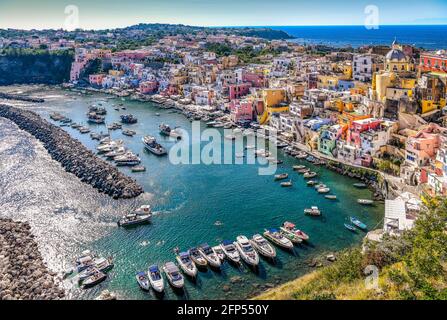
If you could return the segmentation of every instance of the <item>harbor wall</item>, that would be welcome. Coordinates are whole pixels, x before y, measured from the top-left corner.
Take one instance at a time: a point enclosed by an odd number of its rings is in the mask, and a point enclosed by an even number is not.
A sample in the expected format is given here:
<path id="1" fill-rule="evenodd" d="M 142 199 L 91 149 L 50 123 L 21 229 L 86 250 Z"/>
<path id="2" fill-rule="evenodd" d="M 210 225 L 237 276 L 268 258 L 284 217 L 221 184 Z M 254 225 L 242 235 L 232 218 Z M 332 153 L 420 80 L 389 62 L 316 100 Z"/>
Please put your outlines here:
<path id="1" fill-rule="evenodd" d="M 62 129 L 41 118 L 38 114 L 28 110 L 21 109 L 6 105 L 0 105 L 0 116 L 8 119 L 17 124 L 19 128 L 31 134 L 43 143 L 45 148 L 54 160 L 58 161 L 66 171 L 75 175 L 83 182 L 89 184 L 100 192 L 104 193 L 115 199 L 124 199 L 137 197 L 144 192 L 142 187 L 134 180 L 120 172 L 117 168 L 111 165 L 98 157 L 84 146 L 81 142 L 75 139 Z"/>

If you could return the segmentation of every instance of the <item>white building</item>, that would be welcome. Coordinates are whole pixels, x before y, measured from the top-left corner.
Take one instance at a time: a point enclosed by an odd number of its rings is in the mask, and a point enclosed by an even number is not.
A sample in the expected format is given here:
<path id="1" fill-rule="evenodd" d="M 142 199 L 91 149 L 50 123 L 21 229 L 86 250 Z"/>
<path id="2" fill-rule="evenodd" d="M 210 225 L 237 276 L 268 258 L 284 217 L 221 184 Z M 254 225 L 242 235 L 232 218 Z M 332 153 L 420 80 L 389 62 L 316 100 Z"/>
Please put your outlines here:
<path id="1" fill-rule="evenodd" d="M 373 58 L 371 55 L 367 55 L 363 54 L 364 55 L 355 55 L 353 59 L 353 79 L 357 81 L 368 82 L 372 81 L 373 67 Z"/>

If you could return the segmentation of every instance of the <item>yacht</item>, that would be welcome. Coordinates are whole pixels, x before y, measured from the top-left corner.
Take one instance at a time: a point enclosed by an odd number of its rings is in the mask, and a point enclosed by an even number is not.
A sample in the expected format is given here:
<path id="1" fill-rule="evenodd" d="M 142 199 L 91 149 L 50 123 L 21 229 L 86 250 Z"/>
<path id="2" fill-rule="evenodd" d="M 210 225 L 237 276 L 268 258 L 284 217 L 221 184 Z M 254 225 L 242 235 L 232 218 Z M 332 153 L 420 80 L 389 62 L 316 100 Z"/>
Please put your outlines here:
<path id="1" fill-rule="evenodd" d="M 160 293 L 164 291 L 164 281 L 159 268 L 157 265 L 153 265 L 149 267 L 148 272 L 148 276 L 150 284 L 154 291 Z"/>
<path id="2" fill-rule="evenodd" d="M 166 275 L 167 279 L 171 286 L 178 289 L 182 289 L 184 286 L 184 279 L 180 272 L 179 268 L 172 262 L 168 262 L 164 264 L 163 269 L 163 270 Z"/>
<path id="3" fill-rule="evenodd" d="M 206 259 L 208 263 L 211 267 L 220 268 L 221 266 L 221 262 L 219 258 L 212 248 L 207 244 L 201 244 L 203 245 L 199 246 L 199 251 L 203 257 L 204 258 Z"/>
<path id="4" fill-rule="evenodd" d="M 196 266 L 187 252 L 181 252 L 183 253 L 179 253 L 176 257 L 176 259 L 180 267 L 185 274 L 189 276 L 194 278 L 197 276 L 198 270 Z"/>
<path id="5" fill-rule="evenodd" d="M 264 232 L 264 236 L 275 244 L 285 249 L 293 249 L 293 244 L 290 240 L 285 237 L 276 229 L 269 229 Z"/>
<path id="6" fill-rule="evenodd" d="M 138 225 L 150 223 L 151 219 L 151 214 L 145 215 L 140 215 L 133 213 L 122 217 L 118 222 L 118 226 L 123 227 L 133 226 Z"/>
<path id="7" fill-rule="evenodd" d="M 128 153 L 115 157 L 114 160 L 117 166 L 133 166 L 138 165 L 141 163 L 141 159 L 136 155 L 131 152 L 128 152 Z"/>
<path id="8" fill-rule="evenodd" d="M 300 230 L 296 229 L 296 225 L 290 222 L 285 222 L 281 228 L 280 228 L 282 232 L 283 232 L 286 234 L 290 234 L 295 236 L 299 238 L 303 241 L 307 241 L 309 240 L 309 236 L 307 234 Z"/>
<path id="9" fill-rule="evenodd" d="M 259 257 L 257 253 L 254 249 L 247 237 L 243 236 L 238 236 L 235 243 L 234 244 L 239 252 L 240 255 L 242 259 L 245 262 L 249 265 L 254 267 L 258 266 L 259 262 Z"/>
<path id="10" fill-rule="evenodd" d="M 158 143 L 157 143 L 155 138 L 151 136 L 144 136 L 142 140 L 146 149 L 150 152 L 154 154 L 159 156 L 167 154 L 167 150 L 162 146 Z"/>
<path id="11" fill-rule="evenodd" d="M 196 265 L 198 267 L 207 267 L 208 263 L 206 259 L 204 258 L 196 247 L 192 248 L 188 251 L 188 252 L 192 260 Z"/>
<path id="12" fill-rule="evenodd" d="M 140 272 L 136 274 L 136 279 L 141 289 L 146 290 L 144 291 L 149 291 L 151 286 L 147 274 L 144 272 Z"/>
<path id="13" fill-rule="evenodd" d="M 239 264 L 240 262 L 240 256 L 238 251 L 235 245 L 231 241 L 225 240 L 220 245 L 221 248 L 224 253 L 228 259 L 234 263 Z"/>
<path id="14" fill-rule="evenodd" d="M 276 256 L 276 251 L 265 238 L 258 234 L 257 234 L 252 237 L 251 241 L 250 241 L 252 245 L 260 255 L 265 256 L 263 257 L 274 259 Z"/>

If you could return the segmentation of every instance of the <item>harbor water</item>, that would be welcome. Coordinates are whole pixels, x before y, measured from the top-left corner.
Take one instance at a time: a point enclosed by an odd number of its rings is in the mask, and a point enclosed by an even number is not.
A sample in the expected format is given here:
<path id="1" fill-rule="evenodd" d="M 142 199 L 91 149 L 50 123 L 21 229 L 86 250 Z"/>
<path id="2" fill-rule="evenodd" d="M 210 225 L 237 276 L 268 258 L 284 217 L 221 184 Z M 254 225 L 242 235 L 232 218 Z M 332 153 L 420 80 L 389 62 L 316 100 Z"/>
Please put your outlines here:
<path id="1" fill-rule="evenodd" d="M 122 126 L 137 131 L 134 137 L 123 136 L 120 130 L 111 132 L 112 138 L 124 140 L 126 146 L 141 157 L 147 172 L 133 173 L 128 167 L 119 169 L 136 179 L 144 188 L 145 194 L 136 199 L 126 200 L 113 200 L 81 182 L 74 176 L 65 172 L 58 163 L 52 160 L 38 141 L 6 119 L 0 119 L 0 188 L 5 191 L 0 194 L 0 215 L 30 221 L 44 255 L 51 267 L 61 270 L 68 268 L 78 254 L 87 248 L 104 257 L 112 257 L 115 265 L 107 280 L 94 288 L 86 290 L 79 289 L 74 278 L 68 278 L 65 283 L 71 298 L 95 298 L 104 288 L 114 292 L 122 299 L 156 299 L 161 298 L 140 290 L 135 279 L 136 272 L 146 270 L 149 265 L 175 261 L 173 249 L 177 247 L 183 250 L 205 243 L 215 246 L 224 240 L 234 240 L 239 235 L 251 236 L 268 228 L 278 228 L 286 221 L 291 221 L 312 237 L 309 244 L 298 246 L 293 253 L 277 249 L 278 257 L 276 264 L 262 259 L 257 273 L 244 266 L 239 269 L 225 263 L 221 271 L 200 272 L 197 282 L 186 281 L 185 293 L 176 293 L 168 288 L 163 299 L 243 299 L 274 285 L 288 281 L 313 270 L 308 265 L 310 260 L 361 243 L 365 232 L 352 233 L 343 226 L 349 216 L 355 216 L 367 224 L 370 230 L 379 226 L 383 218 L 383 204 L 366 207 L 357 204 L 357 198 L 371 199 L 371 191 L 357 189 L 352 186 L 358 181 L 293 158 L 279 151 L 277 157 L 285 162 L 278 166 L 277 173 L 288 173 L 294 183 L 292 188 L 281 188 L 272 176 L 258 175 L 259 165 L 244 164 L 240 165 L 172 164 L 167 157 L 158 157 L 145 151 L 141 139 L 145 135 L 155 136 L 160 143 L 169 149 L 175 143 L 160 135 L 158 127 L 161 122 L 191 132 L 191 122 L 184 116 L 171 110 L 161 109 L 156 104 L 125 100 L 97 94 L 85 95 L 53 88 L 28 86 L 13 89 L 46 99 L 44 104 L 17 104 L 33 109 L 49 121 L 51 112 L 58 112 L 90 128 L 94 132 L 106 131 L 106 126 L 87 124 L 86 113 L 90 105 L 101 102 L 108 112 L 106 119 L 107 123 L 118 122 L 121 115 L 130 113 L 138 118 L 138 124 Z M 128 229 L 117 227 L 116 222 L 126 212 L 148 203 L 152 206 L 154 213 L 152 224 Z M 337 201 L 328 200 L 307 185 L 303 177 L 293 171 L 292 166 L 303 163 L 319 174 L 318 180 L 326 184 L 337 197 Z M 93 151 L 97 142 L 69 127 L 63 128 Z M 313 218 L 303 215 L 303 209 L 317 205 L 323 212 L 323 217 Z M 122 103 L 126 110 L 115 111 L 114 106 Z M 200 144 L 199 140 L 193 140 L 191 144 Z"/>

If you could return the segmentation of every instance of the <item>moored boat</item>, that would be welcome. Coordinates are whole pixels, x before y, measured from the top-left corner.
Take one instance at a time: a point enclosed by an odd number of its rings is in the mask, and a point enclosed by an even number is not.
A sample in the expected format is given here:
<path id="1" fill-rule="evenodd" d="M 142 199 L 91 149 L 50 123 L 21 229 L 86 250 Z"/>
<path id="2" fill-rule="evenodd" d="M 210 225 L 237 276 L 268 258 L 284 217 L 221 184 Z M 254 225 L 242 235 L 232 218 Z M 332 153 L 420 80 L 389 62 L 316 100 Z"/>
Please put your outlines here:
<path id="1" fill-rule="evenodd" d="M 294 167 L 293 165 L 293 170 L 296 171 L 302 170 L 307 168 L 305 167 L 307 166 L 301 165 L 295 165 Z"/>
<path id="2" fill-rule="evenodd" d="M 201 245 L 200 245 L 198 249 L 202 256 L 206 259 L 208 263 L 211 267 L 220 268 L 221 266 L 221 262 L 219 258 L 212 248 L 207 244 L 206 243 Z"/>
<path id="3" fill-rule="evenodd" d="M 362 205 L 373 205 L 374 203 L 374 201 L 373 200 L 365 199 L 358 199 L 357 202 Z"/>
<path id="4" fill-rule="evenodd" d="M 206 259 L 202 256 L 198 249 L 198 248 L 195 247 L 188 250 L 188 254 L 189 254 L 192 260 L 196 265 L 198 267 L 207 267 L 208 263 Z"/>
<path id="5" fill-rule="evenodd" d="M 98 270 L 95 270 L 93 273 L 82 282 L 82 288 L 89 288 L 94 286 L 100 283 L 106 279 L 107 277 L 108 276 L 104 273 Z"/>
<path id="6" fill-rule="evenodd" d="M 239 252 L 240 255 L 243 261 L 249 265 L 253 267 L 254 267 L 258 266 L 259 262 L 259 257 L 257 253 L 247 238 L 248 237 L 242 236 L 238 236 L 234 244 Z"/>
<path id="7" fill-rule="evenodd" d="M 354 217 L 350 217 L 350 222 L 358 228 L 365 231 L 366 229 L 367 231 L 367 225 L 360 221 L 358 218 Z"/>
<path id="8" fill-rule="evenodd" d="M 272 245 L 262 236 L 259 234 L 255 234 L 257 235 L 254 235 L 250 241 L 250 242 L 259 254 L 267 258 L 274 259 L 276 256 L 276 251 Z"/>
<path id="9" fill-rule="evenodd" d="M 275 175 L 275 181 L 278 181 L 287 179 L 290 176 L 286 173 L 283 174 Z"/>
<path id="10" fill-rule="evenodd" d="M 120 116 L 121 120 L 122 123 L 129 124 L 134 124 L 138 122 L 138 119 L 134 116 L 130 114 L 126 115 L 122 115 Z"/>
<path id="11" fill-rule="evenodd" d="M 176 259 L 179 265 L 181 270 L 187 275 L 193 278 L 197 276 L 198 270 L 196 266 L 187 252 L 180 252 L 176 257 Z"/>
<path id="12" fill-rule="evenodd" d="M 324 187 L 320 188 L 318 188 L 317 191 L 319 194 L 326 194 L 330 192 L 331 191 L 330 188 Z"/>
<path id="13" fill-rule="evenodd" d="M 305 215 L 312 216 L 321 216 L 322 214 L 318 207 L 314 206 L 313 206 L 309 209 L 305 209 L 304 211 Z"/>
<path id="14" fill-rule="evenodd" d="M 236 247 L 233 243 L 233 242 L 226 240 L 224 240 L 220 245 L 221 248 L 224 253 L 228 259 L 234 263 L 239 264 L 240 262 L 240 256 L 238 251 Z"/>
<path id="15" fill-rule="evenodd" d="M 226 257 L 225 253 L 220 246 L 221 245 L 217 245 L 217 246 L 212 247 L 212 249 L 221 261 L 222 262 L 224 261 Z"/>
<path id="16" fill-rule="evenodd" d="M 279 230 L 275 229 L 268 229 L 270 230 L 265 230 L 264 235 L 267 239 L 271 241 L 275 244 L 285 249 L 293 249 L 293 243 L 288 239 L 281 234 Z"/>
<path id="17" fill-rule="evenodd" d="M 154 291 L 160 293 L 164 291 L 164 281 L 159 268 L 157 265 L 153 265 L 149 267 L 148 272 L 148 277 L 150 284 Z"/>
<path id="18" fill-rule="evenodd" d="M 149 291 L 151 286 L 150 285 L 149 279 L 146 273 L 147 272 L 139 272 L 136 274 L 136 278 L 138 285 L 139 283 L 140 288 L 146 291 Z"/>
<path id="19" fill-rule="evenodd" d="M 142 140 L 146 149 L 150 152 L 158 156 L 161 156 L 167 154 L 167 150 L 157 142 L 155 138 L 151 136 L 146 136 L 142 138 Z"/>
<path id="20" fill-rule="evenodd" d="M 315 172 L 308 172 L 304 173 L 303 177 L 306 179 L 311 179 L 317 176 L 317 173 Z"/>
<path id="21" fill-rule="evenodd" d="M 353 184 L 353 186 L 360 189 L 364 189 L 368 187 L 367 186 L 365 183 L 357 183 Z"/>
<path id="22" fill-rule="evenodd" d="M 357 230 L 355 226 L 351 225 L 352 224 L 345 223 L 344 225 L 346 229 L 350 230 L 352 232 L 356 232 L 356 230 Z"/>
<path id="23" fill-rule="evenodd" d="M 128 136 L 133 137 L 136 133 L 136 131 L 128 129 L 123 129 L 122 132 L 122 134 Z"/>
<path id="24" fill-rule="evenodd" d="M 325 198 L 331 200 L 337 200 L 337 196 L 335 195 L 325 195 Z"/>
<path id="25" fill-rule="evenodd" d="M 168 281 L 171 286 L 177 289 L 182 289 L 184 286 L 184 279 L 180 272 L 179 268 L 172 262 L 168 262 L 164 264 L 163 269 L 164 272 Z"/>
<path id="26" fill-rule="evenodd" d="M 308 241 L 310 237 L 304 232 L 296 228 L 296 225 L 290 222 L 286 222 L 281 226 L 280 230 L 287 234 L 291 234 L 299 238 L 303 241 Z"/>
<path id="27" fill-rule="evenodd" d="M 291 179 L 290 181 L 281 183 L 281 187 L 292 187 L 293 185 L 293 183 Z"/>

